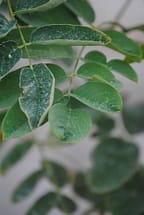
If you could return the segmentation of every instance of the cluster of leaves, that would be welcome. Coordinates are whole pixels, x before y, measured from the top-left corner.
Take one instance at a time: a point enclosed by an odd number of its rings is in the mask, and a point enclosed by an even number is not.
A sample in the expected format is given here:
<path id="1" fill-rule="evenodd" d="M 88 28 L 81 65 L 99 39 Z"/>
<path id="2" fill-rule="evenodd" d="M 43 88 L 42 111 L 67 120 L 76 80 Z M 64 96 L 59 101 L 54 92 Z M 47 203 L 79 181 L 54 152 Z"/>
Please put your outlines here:
<path id="1" fill-rule="evenodd" d="M 89 114 L 84 109 L 71 108 L 71 101 L 73 98 L 93 109 L 104 112 L 116 112 L 121 110 L 122 106 L 122 100 L 120 94 L 123 85 L 115 76 L 113 72 L 117 72 L 131 80 L 137 82 L 137 77 L 136 73 L 132 67 L 127 61 L 134 62 L 138 62 L 142 60 L 143 56 L 142 50 L 139 44 L 127 37 L 124 33 L 111 29 L 102 32 L 94 27 L 90 27 L 81 25 L 79 18 L 81 18 L 91 25 L 95 19 L 95 13 L 88 1 L 66 0 L 54 0 L 32 1 L 22 0 L 14 1 L 6 0 L 7 4 L 3 3 L 1 6 L 1 12 L 3 7 L 9 12 L 10 16 L 9 21 L 5 16 L 3 11 L 0 15 L 0 109 L 5 111 L 2 122 L 1 129 L 3 139 L 13 138 L 21 136 L 28 133 L 34 129 L 49 121 L 51 129 L 56 136 L 64 142 L 68 143 L 82 141 L 89 133 L 92 126 L 92 121 Z M 108 63 L 105 55 L 97 51 L 88 52 L 84 57 L 75 53 L 72 46 L 95 46 L 100 45 L 111 48 L 124 55 L 124 60 L 114 59 Z M 48 64 L 41 63 L 36 65 L 31 64 L 31 59 L 52 59 L 66 59 L 64 58 L 76 60 L 75 70 L 69 74 L 60 66 L 54 63 Z M 29 59 L 29 66 L 27 66 L 15 71 L 14 67 L 21 58 Z M 76 77 L 82 78 L 84 83 L 77 88 L 73 90 L 73 79 Z M 64 83 L 66 80 L 69 84 L 68 90 L 62 92 L 58 83 Z M 82 65 L 78 68 L 79 61 L 82 61 Z"/>

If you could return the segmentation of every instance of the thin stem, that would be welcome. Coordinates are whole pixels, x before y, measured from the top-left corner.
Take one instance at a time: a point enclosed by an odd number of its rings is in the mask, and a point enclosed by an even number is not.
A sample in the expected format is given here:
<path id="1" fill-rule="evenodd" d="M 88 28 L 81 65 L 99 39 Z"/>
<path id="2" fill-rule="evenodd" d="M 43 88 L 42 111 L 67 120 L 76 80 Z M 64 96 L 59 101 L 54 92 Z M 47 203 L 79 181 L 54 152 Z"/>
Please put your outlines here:
<path id="1" fill-rule="evenodd" d="M 12 10 L 11 4 L 10 0 L 7 0 L 7 4 L 9 12 L 9 14 L 12 20 L 13 19 L 14 21 L 15 17 L 15 16 Z"/>

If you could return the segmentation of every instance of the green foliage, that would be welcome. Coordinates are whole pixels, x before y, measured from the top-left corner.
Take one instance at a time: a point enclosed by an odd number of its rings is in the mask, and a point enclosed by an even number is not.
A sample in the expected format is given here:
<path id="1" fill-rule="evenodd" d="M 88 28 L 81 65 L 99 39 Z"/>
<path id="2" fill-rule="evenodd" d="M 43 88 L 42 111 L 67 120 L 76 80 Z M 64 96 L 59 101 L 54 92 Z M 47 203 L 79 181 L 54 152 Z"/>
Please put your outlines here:
<path id="1" fill-rule="evenodd" d="M 0 38 L 2 38 L 6 36 L 12 29 L 15 25 L 16 23 L 16 21 L 14 20 L 8 21 L 1 13 L 0 16 Z"/>

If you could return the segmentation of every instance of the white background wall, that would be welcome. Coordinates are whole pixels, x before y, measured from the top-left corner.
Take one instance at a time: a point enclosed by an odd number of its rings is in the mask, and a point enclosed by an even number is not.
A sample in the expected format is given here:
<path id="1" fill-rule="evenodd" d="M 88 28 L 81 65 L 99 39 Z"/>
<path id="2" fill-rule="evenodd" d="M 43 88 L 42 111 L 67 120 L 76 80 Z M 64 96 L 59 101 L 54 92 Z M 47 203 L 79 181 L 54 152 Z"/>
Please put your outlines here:
<path id="1" fill-rule="evenodd" d="M 4 176 L 0 176 L 0 215 L 23 215 L 26 210 L 39 196 L 47 191 L 52 189 L 52 185 L 47 183 L 44 179 L 38 186 L 31 196 L 21 203 L 16 205 L 11 203 L 10 196 L 15 186 L 23 179 L 33 171 L 38 168 L 40 159 L 39 153 L 35 147 L 18 166 L 12 169 Z M 89 159 L 89 154 L 95 144 L 92 140 L 88 139 L 81 143 L 60 148 L 49 148 L 46 153 L 48 158 L 55 159 L 63 163 L 67 166 L 73 169 L 84 169 L 88 167 L 90 163 L 88 157 Z M 118 1 L 114 0 L 90 0 L 91 4 L 92 3 L 97 15 L 96 21 L 96 25 L 98 25 L 105 21 L 114 20 L 118 10 L 125 1 L 125 0 Z M 128 92 L 131 102 L 140 100 L 144 100 L 143 96 L 144 88 L 144 62 L 142 63 L 134 65 L 139 77 L 139 83 L 135 84 L 129 81 L 123 80 L 125 83 L 125 92 Z M 136 24 L 140 24 L 144 22 L 144 0 L 133 0 L 131 5 L 121 20 L 121 24 L 123 24 L 127 26 L 131 26 Z M 81 205 L 81 209 L 87 207 L 87 203 L 78 199 L 71 191 L 70 187 L 65 187 L 63 191 L 65 193 L 71 193 L 71 195 L 76 201 L 79 200 Z M 5 146 L 0 152 L 0 157 L 13 145 L 15 141 L 10 142 L 12 143 L 5 142 Z M 116 56 L 116 53 L 107 49 L 103 48 L 109 59 Z M 137 141 L 141 148 L 143 148 L 143 139 L 144 135 L 141 135 L 134 138 Z M 40 134 L 41 138 L 44 138 L 44 133 L 47 134 L 44 130 L 47 131 L 47 126 L 42 129 L 38 130 L 38 134 Z M 139 34 L 137 39 L 144 42 L 144 34 Z M 60 215 L 61 213 L 55 210 L 50 213 L 50 215 Z M 141 162 L 144 162 L 143 150 L 141 150 Z M 75 214 L 80 215 L 80 211 Z M 136 35 L 131 35 L 134 37 Z"/>

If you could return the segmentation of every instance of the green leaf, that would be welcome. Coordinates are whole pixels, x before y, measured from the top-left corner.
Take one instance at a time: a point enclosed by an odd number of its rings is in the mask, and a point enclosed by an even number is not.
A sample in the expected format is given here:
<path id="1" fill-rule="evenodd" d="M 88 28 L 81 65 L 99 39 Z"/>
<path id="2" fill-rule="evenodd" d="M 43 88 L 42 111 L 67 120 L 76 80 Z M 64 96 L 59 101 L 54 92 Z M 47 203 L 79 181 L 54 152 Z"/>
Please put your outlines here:
<path id="1" fill-rule="evenodd" d="M 58 84 L 65 81 L 67 77 L 67 76 L 63 68 L 58 65 L 54 64 L 47 64 L 47 66 L 50 70 L 54 76 L 56 84 Z"/>
<path id="2" fill-rule="evenodd" d="M 124 107 L 122 113 L 123 120 L 125 127 L 130 134 L 135 134 L 139 133 L 144 132 L 144 103 L 138 103 L 140 104 L 130 105 L 124 105 Z"/>
<path id="3" fill-rule="evenodd" d="M 130 65 L 124 61 L 116 59 L 114 60 L 109 61 L 108 65 L 110 69 L 121 74 L 122 75 L 135 82 L 139 81 L 138 80 L 138 78 L 136 72 L 134 70 L 131 66 L 132 65 Z"/>
<path id="4" fill-rule="evenodd" d="M 44 160 L 44 165 L 42 165 L 46 168 L 44 168 L 46 172 L 45 175 L 46 173 L 46 175 L 50 180 L 53 184 L 59 187 L 63 187 L 68 181 L 68 176 L 67 172 L 65 168 L 59 164 L 58 163 L 46 160 Z"/>
<path id="5" fill-rule="evenodd" d="M 110 42 L 110 38 L 107 35 L 100 31 L 94 28 L 90 28 L 85 26 L 73 25 L 66 25 L 68 24 L 62 25 L 58 25 L 54 24 L 56 25 L 50 25 L 39 28 L 32 32 L 31 42 L 34 44 L 42 44 L 47 45 L 45 44 L 66 45 L 74 45 L 72 46 L 79 45 L 77 46 L 84 45 L 84 46 L 91 45 L 104 45 Z"/>
<path id="6" fill-rule="evenodd" d="M 4 42 L 0 44 L 0 79 L 1 79 L 8 74 L 15 64 L 20 60 L 21 56 L 21 50 L 17 48 L 17 44 L 13 41 L 6 41 L 8 42 Z"/>
<path id="7" fill-rule="evenodd" d="M 114 87 L 119 90 L 120 89 L 123 87 L 122 83 L 116 79 L 112 73 L 107 66 L 99 63 L 89 62 L 84 64 L 79 68 L 77 72 L 78 76 L 86 79 L 95 81 L 95 80 L 97 81 L 98 80 L 105 83 L 110 85 Z"/>
<path id="8" fill-rule="evenodd" d="M 77 207 L 73 200 L 72 200 L 66 196 L 62 195 L 61 195 L 58 201 L 58 203 L 57 207 L 66 214 L 66 213 L 70 214 L 75 212 L 77 208 Z"/>
<path id="9" fill-rule="evenodd" d="M 82 140 L 87 136 L 90 131 L 92 124 L 91 119 L 88 113 L 85 111 L 81 109 L 68 109 L 66 105 L 64 104 L 56 104 L 50 109 L 49 114 L 49 120 L 51 128 L 54 134 L 60 139 L 64 142 L 69 143 L 78 142 Z"/>
<path id="10" fill-rule="evenodd" d="M 34 203 L 34 205 L 27 211 L 26 215 L 35 215 L 33 214 L 40 215 L 46 215 L 50 210 L 56 206 L 57 202 L 57 194 L 53 192 L 50 192 L 44 195 Z"/>
<path id="11" fill-rule="evenodd" d="M 120 96 L 116 90 L 112 87 L 104 83 L 98 82 L 89 82 L 85 84 L 76 89 L 71 95 L 71 96 L 75 98 L 84 104 L 96 110 L 104 112 L 113 112 L 120 111 L 122 106 L 122 101 Z"/>
<path id="12" fill-rule="evenodd" d="M 8 108 L 12 106 L 17 100 L 20 93 L 20 90 L 18 86 L 19 82 L 19 70 L 16 71 L 11 73 L 5 77 L 0 81 L 0 108 Z"/>
<path id="13" fill-rule="evenodd" d="M 107 59 L 105 55 L 101 52 L 97 51 L 92 51 L 88 52 L 85 56 L 85 60 L 89 62 L 89 61 L 103 63 L 101 64 L 106 64 L 107 63 Z"/>
<path id="14" fill-rule="evenodd" d="M 21 20 L 30 25 L 39 27 L 44 25 L 51 24 L 80 24 L 80 23 L 76 16 L 64 5 L 61 5 L 57 7 L 52 9 L 53 10 L 47 10 L 47 11 L 31 13 L 23 14 L 19 14 L 18 16 Z"/>
<path id="15" fill-rule="evenodd" d="M 55 87 L 54 99 L 53 104 L 60 103 L 63 101 L 64 97 L 64 95 L 62 91 L 56 88 Z"/>
<path id="16" fill-rule="evenodd" d="M 143 185 L 144 177 L 144 173 L 143 169 L 135 175 L 130 181 L 121 188 L 118 190 L 108 195 L 107 202 L 107 210 L 108 210 L 114 215 L 139 215 L 144 213 L 144 206 L 143 202 L 144 196 L 144 183 Z"/>
<path id="17" fill-rule="evenodd" d="M 4 173 L 6 172 L 12 167 L 20 160 L 23 158 L 30 149 L 32 147 L 33 143 L 32 141 L 24 141 L 26 142 L 21 142 L 13 147 L 13 148 L 9 150 L 9 151 L 2 160 L 1 163 L 0 168 L 0 172 Z"/>
<path id="18" fill-rule="evenodd" d="M 76 16 L 82 17 L 85 20 L 89 23 L 90 23 L 94 22 L 95 18 L 95 12 L 92 7 L 87 0 L 67 0 L 65 4 L 71 11 L 72 9 L 72 12 L 76 14 Z"/>
<path id="19" fill-rule="evenodd" d="M 13 202 L 18 203 L 16 202 L 21 202 L 23 200 L 32 193 L 36 186 L 40 180 L 44 175 L 44 172 L 40 170 L 38 171 L 37 171 L 33 173 L 24 180 L 17 186 L 12 195 L 12 198 Z"/>
<path id="20" fill-rule="evenodd" d="M 16 13 L 25 13 L 39 11 L 43 11 L 54 8 L 55 7 L 56 7 L 61 4 L 65 2 L 67 0 L 30 0 L 32 1 L 26 0 L 18 0 L 16 6 Z"/>
<path id="21" fill-rule="evenodd" d="M 47 67 L 46 65 L 42 64 L 37 64 L 39 65 L 35 65 L 33 69 L 31 69 L 28 67 L 26 67 L 21 70 L 20 83 L 20 87 L 23 91 L 21 96 L 19 99 L 20 107 L 27 117 L 31 128 L 35 128 L 39 126 L 43 121 L 47 113 L 53 102 L 55 81 L 53 76 L 51 72 Z"/>
<path id="22" fill-rule="evenodd" d="M 15 138 L 23 135 L 26 134 L 31 131 L 31 130 L 28 123 L 27 119 L 23 112 L 21 110 L 19 106 L 18 102 L 12 106 L 8 111 L 5 116 L 2 123 L 3 139 Z"/>
<path id="23" fill-rule="evenodd" d="M 14 26 L 15 26 L 16 22 L 15 20 L 8 21 L 1 13 L 0 15 L 0 39 L 4 37 L 11 31 Z"/>
<path id="24" fill-rule="evenodd" d="M 139 44 L 134 41 L 126 36 L 124 33 L 113 30 L 107 30 L 106 33 L 107 34 L 111 37 L 112 41 L 108 46 L 113 49 L 125 55 L 131 59 L 135 60 L 136 61 L 140 61 L 142 57 L 142 52 L 140 48 Z"/>
<path id="25" fill-rule="evenodd" d="M 138 166 L 138 159 L 139 155 L 137 146 L 131 143 L 129 143 L 119 138 L 110 138 L 106 139 L 102 139 L 104 140 L 97 146 L 95 151 L 93 153 L 93 168 L 90 170 L 89 181 L 93 190 L 97 193 L 104 193 L 112 191 L 119 188 L 120 187 L 130 179 L 136 171 Z"/>

